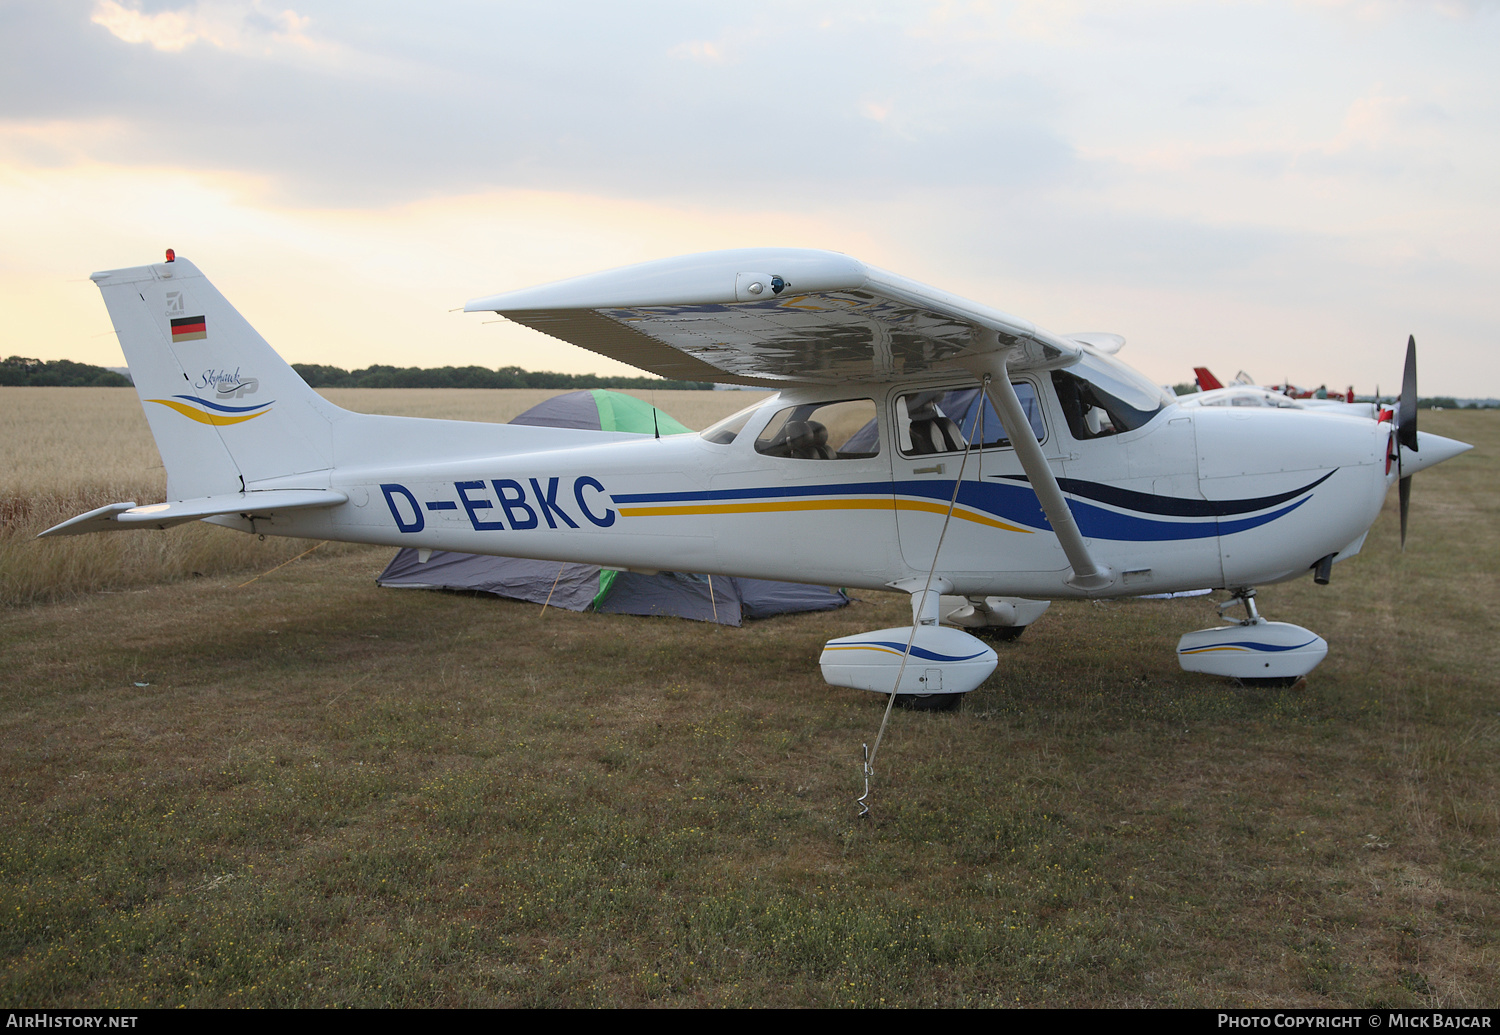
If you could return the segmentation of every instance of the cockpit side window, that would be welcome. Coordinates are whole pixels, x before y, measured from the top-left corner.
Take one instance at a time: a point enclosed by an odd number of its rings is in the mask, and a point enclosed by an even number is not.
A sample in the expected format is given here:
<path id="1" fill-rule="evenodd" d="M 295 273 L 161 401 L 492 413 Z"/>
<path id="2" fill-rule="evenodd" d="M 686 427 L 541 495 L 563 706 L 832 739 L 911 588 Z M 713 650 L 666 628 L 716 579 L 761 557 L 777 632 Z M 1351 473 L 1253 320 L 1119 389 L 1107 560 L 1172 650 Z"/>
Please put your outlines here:
<path id="1" fill-rule="evenodd" d="M 824 403 L 808 403 L 783 409 L 772 418 L 756 441 L 756 451 L 766 455 L 797 459 L 863 459 L 879 455 L 879 439 L 874 402 L 871 398 Z"/>
<path id="2" fill-rule="evenodd" d="M 903 394 L 896 400 L 897 434 L 900 451 L 906 455 L 925 455 L 961 451 L 967 448 L 971 437 L 980 448 L 1009 447 L 1010 438 L 990 399 L 978 387 L 942 389 Z M 1045 440 L 1046 432 L 1035 386 L 1028 381 L 1017 381 L 1012 384 L 1037 440 Z M 984 401 L 982 414 L 979 408 L 981 397 Z"/>
<path id="3" fill-rule="evenodd" d="M 1052 371 L 1052 378 L 1064 416 L 1075 439 L 1086 440 L 1132 431 L 1145 425 L 1171 401 L 1165 393 L 1125 366 L 1096 355 L 1085 355 L 1079 363 L 1067 369 Z"/>

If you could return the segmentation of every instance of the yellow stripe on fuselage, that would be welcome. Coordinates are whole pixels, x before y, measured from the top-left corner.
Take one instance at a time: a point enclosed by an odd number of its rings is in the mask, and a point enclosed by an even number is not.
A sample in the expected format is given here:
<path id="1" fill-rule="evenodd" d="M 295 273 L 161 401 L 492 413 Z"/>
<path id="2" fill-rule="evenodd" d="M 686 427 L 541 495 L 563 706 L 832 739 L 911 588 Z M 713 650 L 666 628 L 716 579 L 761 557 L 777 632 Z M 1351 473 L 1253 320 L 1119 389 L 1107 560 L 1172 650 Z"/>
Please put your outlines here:
<path id="1" fill-rule="evenodd" d="M 948 507 L 937 502 L 876 497 L 872 498 L 846 498 L 815 500 L 783 500 L 741 503 L 709 503 L 619 508 L 622 517 L 649 517 L 819 511 L 826 510 L 873 510 L 890 509 L 946 514 Z M 955 508 L 954 517 L 1007 531 L 1028 533 L 1032 531 L 973 512 Z"/>
<path id="2" fill-rule="evenodd" d="M 954 517 L 1007 531 L 1031 534 L 1034 530 L 1017 526 L 977 513 L 960 508 L 954 508 Z M 934 501 L 897 499 L 895 505 L 898 510 L 920 511 L 938 514 L 947 514 L 948 506 Z"/>
<path id="3" fill-rule="evenodd" d="M 870 644 L 852 644 L 836 646 L 825 645 L 824 652 L 831 652 L 861 650 L 882 652 L 898 656 L 908 656 L 917 661 L 924 660 L 911 655 L 907 655 L 905 651 L 899 650 L 882 645 Z"/>
<path id="4" fill-rule="evenodd" d="M 257 413 L 237 415 L 222 415 L 203 412 L 175 400 L 153 399 L 149 401 L 166 406 L 197 422 L 213 426 L 223 426 L 236 424 L 253 419 L 271 411 L 267 409 Z"/>

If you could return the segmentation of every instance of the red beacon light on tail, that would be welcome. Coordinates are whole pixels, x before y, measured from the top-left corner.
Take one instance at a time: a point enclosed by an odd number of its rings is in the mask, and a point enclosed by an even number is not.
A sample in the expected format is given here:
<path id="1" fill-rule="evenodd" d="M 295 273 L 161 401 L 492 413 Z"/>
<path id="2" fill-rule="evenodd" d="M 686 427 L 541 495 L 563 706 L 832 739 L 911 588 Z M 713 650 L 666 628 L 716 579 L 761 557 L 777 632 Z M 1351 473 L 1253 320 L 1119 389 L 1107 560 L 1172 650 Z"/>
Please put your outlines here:
<path id="1" fill-rule="evenodd" d="M 165 252 L 165 261 L 170 263 L 175 261 L 175 250 L 171 248 L 167 248 Z"/>

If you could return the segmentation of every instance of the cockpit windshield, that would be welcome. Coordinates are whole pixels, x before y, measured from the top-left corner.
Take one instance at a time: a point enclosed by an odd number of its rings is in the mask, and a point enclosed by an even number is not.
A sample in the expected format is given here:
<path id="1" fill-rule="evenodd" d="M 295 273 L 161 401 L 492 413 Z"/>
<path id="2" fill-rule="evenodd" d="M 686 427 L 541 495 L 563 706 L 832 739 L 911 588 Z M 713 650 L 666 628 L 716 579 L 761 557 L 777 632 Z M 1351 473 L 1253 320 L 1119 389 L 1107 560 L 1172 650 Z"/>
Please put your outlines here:
<path id="1" fill-rule="evenodd" d="M 702 437 L 711 442 L 727 445 L 732 443 L 753 414 L 759 410 L 763 404 L 763 400 L 752 404 L 719 421 L 700 433 Z"/>

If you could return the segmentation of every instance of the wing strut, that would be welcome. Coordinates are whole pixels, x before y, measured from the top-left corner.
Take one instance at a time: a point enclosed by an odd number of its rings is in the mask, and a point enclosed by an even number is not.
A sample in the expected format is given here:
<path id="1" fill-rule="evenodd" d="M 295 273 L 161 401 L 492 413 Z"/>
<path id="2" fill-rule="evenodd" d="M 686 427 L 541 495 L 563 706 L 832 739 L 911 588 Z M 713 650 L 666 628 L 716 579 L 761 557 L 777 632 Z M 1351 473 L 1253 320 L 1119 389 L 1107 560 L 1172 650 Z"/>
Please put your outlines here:
<path id="1" fill-rule="evenodd" d="M 987 394 L 1000 414 L 1018 458 L 1072 568 L 1067 584 L 1086 590 L 1104 589 L 1115 581 L 1114 571 L 1093 559 L 1010 381 L 1007 368 L 1007 352 L 996 351 L 982 355 L 964 364 L 981 377 Z"/>

